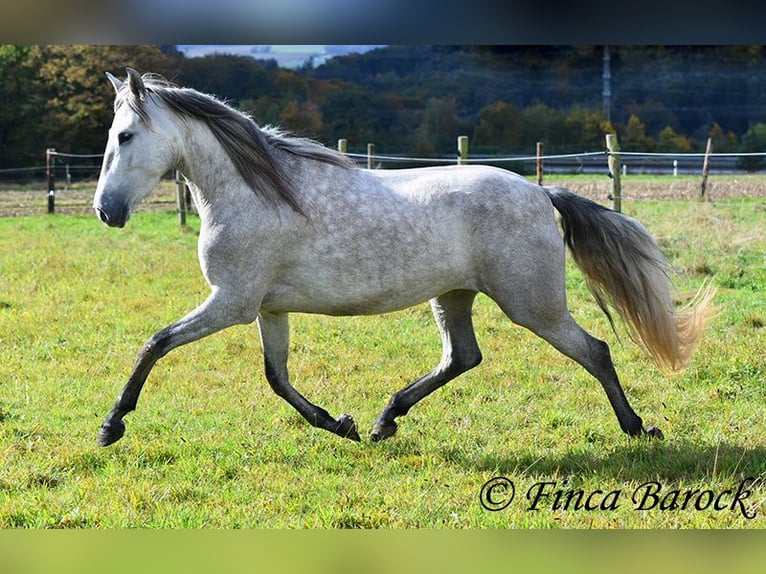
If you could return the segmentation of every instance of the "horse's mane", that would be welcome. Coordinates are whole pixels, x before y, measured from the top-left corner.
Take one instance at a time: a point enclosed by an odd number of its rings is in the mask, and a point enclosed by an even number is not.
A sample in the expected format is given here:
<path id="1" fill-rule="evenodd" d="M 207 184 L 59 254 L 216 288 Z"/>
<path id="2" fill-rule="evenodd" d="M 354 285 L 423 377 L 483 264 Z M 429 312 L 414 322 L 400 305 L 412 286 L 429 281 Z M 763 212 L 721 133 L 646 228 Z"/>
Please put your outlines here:
<path id="1" fill-rule="evenodd" d="M 190 117 L 201 121 L 209 128 L 231 159 L 241 176 L 255 192 L 270 200 L 281 200 L 286 202 L 296 211 L 302 213 L 300 204 L 279 159 L 279 151 L 316 161 L 345 168 L 351 168 L 355 165 L 348 157 L 313 140 L 290 135 L 277 128 L 269 126 L 261 127 L 247 114 L 237 110 L 213 96 L 188 88 L 182 88 L 155 74 L 146 74 L 142 77 L 147 93 L 155 96 L 181 117 Z M 116 108 L 124 101 L 146 122 L 150 122 L 144 100 L 132 93 L 130 89 L 125 89 L 115 103 Z"/>

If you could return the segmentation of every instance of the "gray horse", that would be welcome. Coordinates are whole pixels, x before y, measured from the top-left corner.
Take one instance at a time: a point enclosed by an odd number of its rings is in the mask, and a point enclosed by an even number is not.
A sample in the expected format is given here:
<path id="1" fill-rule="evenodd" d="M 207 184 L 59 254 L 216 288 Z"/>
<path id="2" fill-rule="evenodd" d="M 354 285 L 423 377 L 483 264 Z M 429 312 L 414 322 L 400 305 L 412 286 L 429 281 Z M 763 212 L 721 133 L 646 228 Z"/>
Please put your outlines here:
<path id="1" fill-rule="evenodd" d="M 512 321 L 527 328 L 581 365 L 601 383 L 623 430 L 630 435 L 663 436 L 657 427 L 645 427 L 624 396 L 606 344 L 590 336 L 575 322 L 567 308 L 565 289 L 565 244 L 569 247 L 599 305 L 608 315 L 610 306 L 622 318 L 635 341 L 661 366 L 677 369 L 686 365 L 711 310 L 712 289 L 704 289 L 687 307 L 677 310 L 671 296 L 667 262 L 647 231 L 634 220 L 562 189 L 542 188 L 511 172 L 486 166 L 454 166 L 374 171 L 357 168 L 344 156 L 307 139 L 290 137 L 275 129 L 258 127 L 249 117 L 212 97 L 130 69 L 125 83 L 108 74 L 116 91 L 114 115 L 93 205 L 101 220 L 109 226 L 124 227 L 136 205 L 171 168 L 183 171 L 200 216 L 199 261 L 212 292 L 193 312 L 153 335 L 138 356 L 135 367 L 99 433 L 98 444 L 109 445 L 124 436 L 123 416 L 135 409 L 141 389 L 154 364 L 170 350 L 236 324 L 258 322 L 264 353 L 266 379 L 276 393 L 294 407 L 311 425 L 359 441 L 356 425 L 348 414 L 336 418 L 310 402 L 290 384 L 288 375 L 289 311 L 335 315 L 376 314 L 401 309 L 429 300 L 443 343 L 443 358 L 433 370 L 392 396 L 375 423 L 370 438 L 383 440 L 397 432 L 396 420 L 427 395 L 482 361 L 472 325 L 472 304 L 479 291 L 491 297 Z M 556 226 L 555 211 L 560 215 L 563 239 Z"/>

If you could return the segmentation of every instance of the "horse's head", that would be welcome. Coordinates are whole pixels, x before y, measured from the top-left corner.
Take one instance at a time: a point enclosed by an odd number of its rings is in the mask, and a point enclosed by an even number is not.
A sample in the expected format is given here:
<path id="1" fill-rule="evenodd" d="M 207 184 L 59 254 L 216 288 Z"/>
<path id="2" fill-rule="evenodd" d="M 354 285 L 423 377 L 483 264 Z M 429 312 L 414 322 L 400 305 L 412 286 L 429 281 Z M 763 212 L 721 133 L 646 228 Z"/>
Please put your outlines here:
<path id="1" fill-rule="evenodd" d="M 102 222 L 114 227 L 123 227 L 129 218 L 133 207 L 159 183 L 161 177 L 177 164 L 180 136 L 172 117 L 172 112 L 162 105 L 147 87 L 142 77 L 133 69 L 127 68 L 128 77 L 125 83 L 108 73 L 106 73 L 116 92 L 114 107 L 114 118 L 110 129 L 93 205 Z"/>

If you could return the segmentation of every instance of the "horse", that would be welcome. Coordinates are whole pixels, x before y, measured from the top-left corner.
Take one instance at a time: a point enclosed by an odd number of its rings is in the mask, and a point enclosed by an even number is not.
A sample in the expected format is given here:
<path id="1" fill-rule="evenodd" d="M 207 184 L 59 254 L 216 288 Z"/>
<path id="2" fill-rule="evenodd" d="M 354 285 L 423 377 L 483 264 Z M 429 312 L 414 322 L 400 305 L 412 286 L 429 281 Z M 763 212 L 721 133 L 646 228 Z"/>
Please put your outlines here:
<path id="1" fill-rule="evenodd" d="M 96 443 L 105 447 L 120 439 L 125 431 L 124 416 L 135 409 L 142 388 L 155 363 L 173 349 L 237 324 L 257 323 L 262 345 L 265 378 L 275 393 L 296 409 L 309 424 L 353 441 L 361 441 L 355 421 L 348 413 L 335 417 L 303 396 L 291 383 L 288 375 L 289 312 L 342 316 L 386 313 L 429 301 L 442 343 L 442 357 L 434 369 L 392 395 L 372 427 L 370 440 L 385 440 L 397 432 L 397 423 L 417 402 L 482 361 L 472 322 L 472 306 L 477 293 L 487 294 L 513 322 L 527 329 L 585 368 L 602 386 L 623 432 L 631 436 L 663 437 L 661 429 L 644 423 L 631 407 L 620 384 L 607 344 L 586 332 L 569 314 L 565 289 L 565 258 L 568 246 L 598 304 L 614 327 L 611 312 L 615 310 L 634 341 L 664 370 L 685 368 L 712 312 L 713 287 L 704 287 L 684 306 L 674 304 L 669 264 L 647 230 L 638 221 L 561 188 L 540 186 L 506 169 L 471 164 L 374 171 L 356 166 L 350 158 L 315 141 L 289 134 L 273 126 L 259 126 L 250 116 L 214 96 L 176 85 L 161 76 L 128 69 L 126 81 L 106 73 L 115 91 L 114 112 L 93 203 L 96 214 L 106 226 L 122 228 L 136 206 L 170 169 L 183 172 L 200 218 L 198 258 L 210 291 L 206 299 L 187 315 L 151 336 L 138 354 L 133 370 L 99 431 Z"/>

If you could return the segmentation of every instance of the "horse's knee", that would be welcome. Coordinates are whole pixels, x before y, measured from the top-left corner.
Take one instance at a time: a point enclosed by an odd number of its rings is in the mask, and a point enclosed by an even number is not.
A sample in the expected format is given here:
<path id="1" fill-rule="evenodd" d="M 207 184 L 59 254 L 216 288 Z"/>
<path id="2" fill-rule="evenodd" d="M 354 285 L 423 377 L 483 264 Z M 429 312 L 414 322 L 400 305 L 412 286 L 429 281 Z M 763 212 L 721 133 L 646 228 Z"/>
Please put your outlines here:
<path id="1" fill-rule="evenodd" d="M 477 366 L 482 362 L 483 358 L 481 351 L 476 346 L 467 357 L 463 359 L 463 366 L 466 371 L 471 369 Z"/>
<path id="2" fill-rule="evenodd" d="M 155 361 L 166 355 L 173 347 L 173 336 L 170 326 L 152 335 L 146 342 L 140 352 L 139 356 L 139 360 L 147 359 Z"/>
<path id="3" fill-rule="evenodd" d="M 454 376 L 464 373 L 480 364 L 483 359 L 481 352 L 477 346 L 472 348 L 462 350 L 459 352 L 454 352 L 447 357 L 444 363 L 444 370 Z"/>

